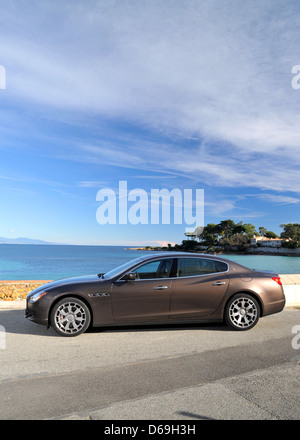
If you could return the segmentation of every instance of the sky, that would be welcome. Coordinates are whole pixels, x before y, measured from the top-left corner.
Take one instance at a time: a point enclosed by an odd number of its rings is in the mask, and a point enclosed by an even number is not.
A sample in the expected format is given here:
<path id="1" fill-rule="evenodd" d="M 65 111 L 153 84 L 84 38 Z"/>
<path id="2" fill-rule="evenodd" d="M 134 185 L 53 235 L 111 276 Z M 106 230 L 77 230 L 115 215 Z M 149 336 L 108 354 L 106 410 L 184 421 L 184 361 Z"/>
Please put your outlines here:
<path id="1" fill-rule="evenodd" d="M 300 192 L 299 166 L 300 126 L 300 88 L 293 86 L 297 80 L 294 66 L 299 65 L 300 19 L 299 2 L 290 0 L 239 0 L 78 0 L 50 1 L 0 0 L 0 135 L 0 236 L 11 238 L 24 237 L 68 244 L 111 245 L 156 245 L 182 242 L 188 224 L 174 224 L 171 208 L 170 224 L 126 223 L 100 224 L 96 215 L 103 201 L 96 200 L 99 190 L 108 189 L 116 194 L 116 205 L 119 210 L 119 181 L 127 182 L 128 191 L 140 190 L 150 198 L 152 189 L 193 190 L 194 210 L 196 189 L 204 190 L 204 225 L 230 218 L 281 233 L 281 224 L 299 222 Z M 138 198 L 128 201 L 128 209 L 143 208 Z"/>

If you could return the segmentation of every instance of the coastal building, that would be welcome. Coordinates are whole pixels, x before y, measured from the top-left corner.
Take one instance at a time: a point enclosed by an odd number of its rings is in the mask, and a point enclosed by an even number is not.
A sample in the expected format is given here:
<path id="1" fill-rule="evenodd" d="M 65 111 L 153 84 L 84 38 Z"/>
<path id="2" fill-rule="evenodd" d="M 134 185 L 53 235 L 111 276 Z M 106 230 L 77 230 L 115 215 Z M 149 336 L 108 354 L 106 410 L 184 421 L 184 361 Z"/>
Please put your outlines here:
<path id="1" fill-rule="evenodd" d="M 193 231 L 185 232 L 185 234 L 184 234 L 188 239 L 195 240 L 199 240 L 200 234 L 202 233 L 203 229 L 203 227 L 199 226 Z"/>
<path id="2" fill-rule="evenodd" d="M 290 239 L 282 238 L 270 238 L 263 236 L 253 236 L 251 239 L 251 246 L 254 247 L 269 247 L 276 248 L 281 247 L 284 242 L 289 241 L 290 241 Z M 199 227 L 192 231 L 186 232 L 185 235 L 189 240 L 196 240 L 200 242 L 201 243 L 200 235 L 203 230 L 203 228 Z"/>
<path id="3" fill-rule="evenodd" d="M 251 240 L 251 245 L 254 246 L 258 246 L 275 247 L 279 247 L 283 245 L 281 244 L 289 239 L 281 238 L 269 238 L 262 236 L 254 236 Z"/>

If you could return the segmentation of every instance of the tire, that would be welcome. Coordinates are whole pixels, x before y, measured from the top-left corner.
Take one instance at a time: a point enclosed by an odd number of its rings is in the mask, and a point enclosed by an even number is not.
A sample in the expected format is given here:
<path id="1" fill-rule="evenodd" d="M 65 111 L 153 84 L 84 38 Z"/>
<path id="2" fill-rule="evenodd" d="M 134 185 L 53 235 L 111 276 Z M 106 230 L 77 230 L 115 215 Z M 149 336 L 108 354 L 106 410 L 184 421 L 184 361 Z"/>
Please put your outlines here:
<path id="1" fill-rule="evenodd" d="M 228 302 L 226 306 L 224 316 L 226 324 L 231 328 L 235 330 L 242 331 L 248 330 L 254 327 L 257 323 L 259 319 L 260 313 L 260 308 L 257 300 L 250 295 L 242 293 L 233 296 Z"/>
<path id="2" fill-rule="evenodd" d="M 91 318 L 90 312 L 88 308 L 85 303 L 78 299 L 73 297 L 66 297 L 59 301 L 53 308 L 51 312 L 50 318 L 51 326 L 55 329 L 57 333 L 63 336 L 70 337 L 77 336 L 86 331 L 90 324 Z"/>

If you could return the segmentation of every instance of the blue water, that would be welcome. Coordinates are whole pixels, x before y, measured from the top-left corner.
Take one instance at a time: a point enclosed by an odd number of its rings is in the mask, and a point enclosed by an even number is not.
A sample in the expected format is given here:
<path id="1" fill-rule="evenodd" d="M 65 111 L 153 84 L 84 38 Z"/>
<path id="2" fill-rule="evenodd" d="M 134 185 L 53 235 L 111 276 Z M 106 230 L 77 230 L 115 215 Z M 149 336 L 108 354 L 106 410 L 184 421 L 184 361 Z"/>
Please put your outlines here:
<path id="1" fill-rule="evenodd" d="M 56 245 L 6 245 L 4 244 L 0 246 L 0 279 L 5 280 L 54 280 L 72 276 L 102 273 L 106 272 L 124 263 L 129 260 L 142 255 L 145 251 L 126 250 L 125 247 L 109 246 L 84 246 Z"/>
<path id="2" fill-rule="evenodd" d="M 54 280 L 66 277 L 107 272 L 115 267 L 141 255 L 145 255 L 146 251 L 128 250 L 123 246 L 86 246 L 52 245 L 8 245 L 2 244 L 0 247 L 0 280 Z M 292 257 L 253 255 L 223 255 L 223 256 L 250 268 L 272 270 L 280 274 L 295 273 L 300 273 L 300 257 Z"/>
<path id="3" fill-rule="evenodd" d="M 290 256 L 286 257 L 284 256 L 262 255 L 227 255 L 223 254 L 222 256 L 252 269 L 270 270 L 276 272 L 280 274 L 300 274 L 300 257 L 296 257 Z"/>

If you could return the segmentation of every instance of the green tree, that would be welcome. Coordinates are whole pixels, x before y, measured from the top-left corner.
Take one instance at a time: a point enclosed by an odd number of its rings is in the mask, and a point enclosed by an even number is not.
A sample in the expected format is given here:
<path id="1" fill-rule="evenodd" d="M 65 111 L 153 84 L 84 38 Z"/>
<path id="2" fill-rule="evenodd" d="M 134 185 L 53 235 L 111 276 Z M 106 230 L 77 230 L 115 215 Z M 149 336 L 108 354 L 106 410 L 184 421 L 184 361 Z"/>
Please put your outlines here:
<path id="1" fill-rule="evenodd" d="M 229 238 L 234 234 L 234 230 L 236 226 L 235 222 L 233 220 L 229 219 L 228 219 L 220 222 L 218 226 L 219 228 L 219 235 L 220 235 L 225 238 Z"/>
<path id="2" fill-rule="evenodd" d="M 259 227 L 259 235 L 262 236 L 266 236 L 265 234 L 268 232 L 266 228 L 264 227 Z"/>
<path id="3" fill-rule="evenodd" d="M 278 235 L 272 231 L 268 231 L 268 229 L 265 234 L 265 237 L 270 238 L 278 238 Z"/>
<path id="4" fill-rule="evenodd" d="M 235 235 L 244 234 L 246 231 L 246 229 L 242 223 L 243 222 L 240 222 L 234 226 L 233 231 L 233 235 Z"/>
<path id="5" fill-rule="evenodd" d="M 230 239 L 226 239 L 228 240 L 228 245 L 229 247 L 233 246 L 237 247 L 239 251 L 245 251 L 250 243 L 250 240 L 248 236 L 244 233 L 236 233 L 238 234 L 234 234 Z"/>
<path id="6" fill-rule="evenodd" d="M 186 251 L 191 251 L 196 249 L 199 245 L 198 241 L 194 240 L 183 240 L 181 246 L 180 245 L 181 250 Z"/>
<path id="7" fill-rule="evenodd" d="M 290 240 L 282 244 L 283 247 L 295 248 L 299 247 L 300 243 L 300 224 L 296 223 L 290 223 L 288 224 L 283 224 L 279 226 L 284 229 L 281 234 L 281 238 L 285 238 Z"/>
<path id="8" fill-rule="evenodd" d="M 278 235 L 276 234 L 272 231 L 267 230 L 265 227 L 259 227 L 259 235 L 262 236 L 269 238 L 278 238 Z"/>
<path id="9" fill-rule="evenodd" d="M 281 224 L 280 227 L 281 227 L 285 230 L 281 233 L 281 238 L 291 238 L 291 239 L 299 241 L 300 239 L 300 224 L 296 223 L 290 223 L 288 224 Z"/>
<path id="10" fill-rule="evenodd" d="M 243 224 L 243 225 L 245 229 L 245 234 L 250 238 L 254 237 L 252 236 L 257 236 L 258 234 L 254 225 L 250 223 L 245 223 L 247 224 Z"/>
<path id="11" fill-rule="evenodd" d="M 214 246 L 218 243 L 219 235 L 219 225 L 218 225 L 211 223 L 204 227 L 202 232 L 199 237 L 202 241 L 203 239 L 204 244 L 210 247 Z"/>

